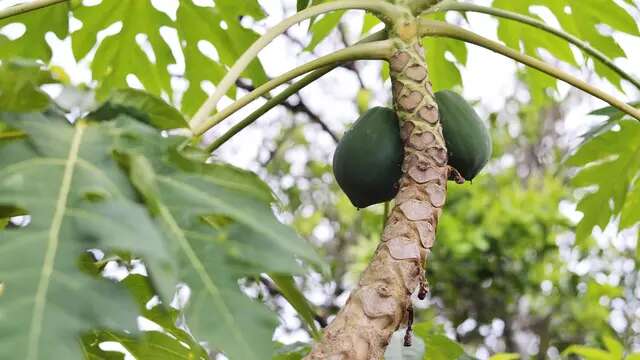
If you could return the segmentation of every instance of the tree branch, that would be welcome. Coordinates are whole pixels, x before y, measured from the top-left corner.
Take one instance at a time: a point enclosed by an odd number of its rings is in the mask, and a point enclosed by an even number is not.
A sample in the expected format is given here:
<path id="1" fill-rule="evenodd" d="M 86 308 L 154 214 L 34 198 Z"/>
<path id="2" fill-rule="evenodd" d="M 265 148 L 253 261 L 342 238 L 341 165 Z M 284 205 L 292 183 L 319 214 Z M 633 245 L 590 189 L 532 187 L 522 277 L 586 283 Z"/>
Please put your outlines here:
<path id="1" fill-rule="evenodd" d="M 515 60 L 565 82 L 594 96 L 606 102 L 640 121 L 640 110 L 636 109 L 611 95 L 573 76 L 537 59 L 507 47 L 497 42 L 483 37 L 459 27 L 439 21 L 420 19 L 419 30 L 421 36 L 431 36 L 452 38 L 477 45 L 493 51 Z"/>
<path id="2" fill-rule="evenodd" d="M 640 89 L 640 81 L 619 67 L 608 57 L 603 53 L 592 47 L 586 42 L 568 33 L 550 26 L 543 22 L 534 18 L 505 10 L 477 5 L 469 3 L 451 2 L 445 2 L 430 9 L 425 13 L 430 13 L 450 11 L 469 12 L 483 13 L 515 21 L 532 26 L 543 31 L 550 33 L 563 39 L 579 48 L 589 55 L 598 60 L 608 67 L 624 79 L 633 84 L 636 88 Z"/>
<path id="3" fill-rule="evenodd" d="M 40 9 L 55 5 L 69 0 L 35 0 L 33 1 L 24 3 L 12 6 L 5 9 L 0 10 L 0 20 L 14 16 L 23 14 Z"/>

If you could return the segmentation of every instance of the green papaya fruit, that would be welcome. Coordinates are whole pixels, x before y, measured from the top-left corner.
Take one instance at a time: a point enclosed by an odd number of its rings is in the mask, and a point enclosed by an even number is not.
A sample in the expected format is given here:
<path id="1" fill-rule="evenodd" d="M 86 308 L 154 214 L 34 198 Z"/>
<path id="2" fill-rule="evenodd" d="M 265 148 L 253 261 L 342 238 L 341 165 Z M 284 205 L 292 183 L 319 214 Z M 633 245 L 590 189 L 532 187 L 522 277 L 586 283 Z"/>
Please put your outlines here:
<path id="1" fill-rule="evenodd" d="M 355 207 L 362 208 L 375 204 L 391 200 L 396 194 L 398 190 L 398 182 L 402 174 L 401 167 L 404 155 L 404 149 L 400 136 L 399 121 L 396 114 L 392 109 L 381 107 L 376 107 L 369 110 L 356 121 L 351 129 L 346 132 L 338 144 L 333 159 L 333 171 L 337 182 Z"/>
<path id="2" fill-rule="evenodd" d="M 435 98 L 438 105 L 443 134 L 448 152 L 448 164 L 459 172 L 465 180 L 470 181 L 477 175 L 490 159 L 492 151 L 492 144 L 490 135 L 488 130 L 478 115 L 462 96 L 452 91 L 444 90 L 435 93 Z"/>

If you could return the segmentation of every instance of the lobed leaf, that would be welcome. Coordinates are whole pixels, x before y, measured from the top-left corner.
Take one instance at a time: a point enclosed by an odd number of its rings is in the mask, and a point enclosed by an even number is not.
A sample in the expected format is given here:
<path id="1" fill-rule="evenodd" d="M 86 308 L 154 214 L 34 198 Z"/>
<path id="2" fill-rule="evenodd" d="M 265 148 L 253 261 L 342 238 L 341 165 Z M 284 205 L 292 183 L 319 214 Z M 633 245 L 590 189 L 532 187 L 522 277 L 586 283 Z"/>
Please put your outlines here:
<path id="1" fill-rule="evenodd" d="M 64 358 L 77 358 L 81 355 L 76 337 L 82 332 L 95 328 L 122 327 L 132 330 L 136 312 L 128 296 L 116 285 L 86 273 L 93 266 L 89 263 L 87 250 L 124 251 L 144 256 L 153 272 L 172 286 L 171 275 L 172 261 L 162 240 L 142 207 L 128 199 L 133 190 L 108 151 L 115 135 L 109 126 L 80 122 L 73 126 L 63 120 L 32 113 L 24 115 L 1 114 L 0 120 L 27 134 L 27 138 L 0 147 L 0 204 L 24 210 L 29 214 L 30 221 L 26 227 L 0 230 L 0 279 L 6 286 L 0 301 L 0 357 L 33 359 Z"/>
<path id="2" fill-rule="evenodd" d="M 637 197 L 639 184 L 637 180 L 640 169 L 640 144 L 637 140 L 640 136 L 640 123 L 632 120 L 620 120 L 618 129 L 614 128 L 593 137 L 582 145 L 567 161 L 566 165 L 580 168 L 571 183 L 575 188 L 585 188 L 592 189 L 578 203 L 577 209 L 584 214 L 576 229 L 576 237 L 578 241 L 585 239 L 591 232 L 594 226 L 605 227 L 612 216 L 621 215 L 622 219 L 620 227 L 624 228 L 632 226 L 639 220 L 640 204 Z"/>
<path id="3" fill-rule="evenodd" d="M 131 74 L 135 75 L 147 91 L 156 94 L 163 92 L 171 94 L 172 90 L 167 66 L 175 62 L 172 52 L 160 34 L 160 26 L 171 26 L 172 22 L 168 15 L 158 10 L 148 0 L 136 1 L 103 0 L 97 5 L 91 6 L 83 5 L 74 9 L 73 15 L 83 23 L 81 29 L 71 34 L 74 57 L 79 60 L 86 57 L 97 41 L 98 32 L 119 23 L 121 27 L 119 32 L 102 40 L 98 46 L 91 64 L 92 76 L 98 82 L 97 97 L 104 100 L 111 90 L 128 87 L 127 77 Z M 153 55 L 149 57 L 142 47 L 146 46 Z M 145 45 L 138 45 L 139 38 Z"/>
<path id="4" fill-rule="evenodd" d="M 49 62 L 52 55 L 52 50 L 45 40 L 45 34 L 51 32 L 61 39 L 65 38 L 68 34 L 68 13 L 70 9 L 70 5 L 67 1 L 59 4 L 51 6 L 27 13 L 0 20 L 0 29 L 11 24 L 22 24 L 25 28 L 25 32 L 18 38 L 12 41 L 0 34 L 0 59 L 8 59 L 17 57 L 22 58 L 37 59 Z"/>
<path id="5" fill-rule="evenodd" d="M 241 55 L 258 37 L 256 33 L 243 27 L 236 19 L 247 9 L 236 9 L 235 12 L 222 11 L 230 8 L 229 1 L 217 3 L 217 7 L 200 7 L 189 1 L 182 1 L 178 9 L 176 23 L 186 62 L 185 76 L 189 81 L 189 86 L 183 97 L 182 110 L 187 114 L 193 114 L 204 101 L 207 95 L 200 85 L 206 80 L 218 83 L 226 74 L 227 68 L 232 66 Z M 254 85 L 259 85 L 267 81 L 267 77 L 259 61 L 255 60 L 249 66 L 243 75 L 252 80 Z M 201 44 L 204 40 L 215 48 L 218 58 L 212 58 L 204 54 L 200 49 Z M 255 1 L 236 1 L 232 3 L 244 3 L 254 9 L 253 14 L 257 15 Z M 235 96 L 235 89 L 232 89 L 228 95 Z"/>

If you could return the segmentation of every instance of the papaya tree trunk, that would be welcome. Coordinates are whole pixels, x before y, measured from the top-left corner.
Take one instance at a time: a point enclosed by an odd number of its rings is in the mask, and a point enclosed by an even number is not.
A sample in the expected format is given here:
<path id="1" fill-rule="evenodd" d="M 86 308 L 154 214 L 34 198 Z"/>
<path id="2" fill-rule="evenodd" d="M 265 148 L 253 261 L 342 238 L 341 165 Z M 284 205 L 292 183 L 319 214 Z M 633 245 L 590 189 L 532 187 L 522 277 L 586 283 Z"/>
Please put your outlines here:
<path id="1" fill-rule="evenodd" d="M 389 61 L 391 72 L 394 105 L 401 122 L 401 135 L 404 143 L 405 155 L 402 167 L 403 174 L 394 206 L 389 215 L 381 241 L 371 262 L 361 276 L 358 284 L 345 305 L 326 329 L 322 341 L 316 344 L 306 359 L 357 360 L 372 360 L 383 359 L 385 350 L 394 331 L 413 320 L 411 296 L 418 288 L 421 298 L 426 294 L 426 283 L 424 267 L 434 241 L 437 223 L 445 201 L 448 175 L 447 154 L 439 121 L 438 110 L 434 97 L 414 16 L 407 15 L 406 19 L 398 22 L 390 38 L 396 38 L 396 49 Z"/>

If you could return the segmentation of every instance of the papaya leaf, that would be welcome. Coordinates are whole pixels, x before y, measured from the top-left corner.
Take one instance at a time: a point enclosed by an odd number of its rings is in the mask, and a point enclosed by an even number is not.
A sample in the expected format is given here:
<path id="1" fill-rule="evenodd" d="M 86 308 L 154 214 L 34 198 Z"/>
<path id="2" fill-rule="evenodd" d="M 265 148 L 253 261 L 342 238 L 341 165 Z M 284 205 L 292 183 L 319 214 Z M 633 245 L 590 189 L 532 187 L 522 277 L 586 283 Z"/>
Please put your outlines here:
<path id="1" fill-rule="evenodd" d="M 180 360 L 188 359 L 199 360 L 209 360 L 209 358 L 202 349 L 196 352 L 171 336 L 162 332 L 156 331 L 145 332 L 139 339 L 127 334 L 110 331 L 104 331 L 89 338 L 91 342 L 85 341 L 85 352 L 90 354 L 97 360 L 112 359 L 125 360 L 125 355 L 119 352 L 102 350 L 98 345 L 104 342 L 115 342 L 120 344 L 126 351 L 137 359 L 147 359 Z"/>
<path id="2" fill-rule="evenodd" d="M 640 220 L 640 202 L 637 195 L 640 191 L 637 189 L 640 185 L 637 180 L 640 169 L 640 144 L 637 140 L 640 136 L 640 123 L 633 120 L 620 120 L 619 128 L 614 128 L 593 137 L 582 145 L 578 149 L 566 162 L 567 166 L 580 168 L 571 183 L 574 188 L 597 188 L 590 191 L 579 200 L 577 210 L 585 214 L 576 227 L 576 240 L 580 241 L 585 239 L 591 232 L 594 226 L 605 227 L 612 216 L 621 215 L 620 229 L 624 229 L 631 226 Z"/>
<path id="3" fill-rule="evenodd" d="M 413 328 L 415 336 L 421 339 L 424 343 L 425 351 L 423 360 L 434 360 L 457 359 L 465 354 L 464 353 L 462 346 L 453 340 L 449 339 L 438 327 L 431 322 L 421 322 L 423 323 L 414 324 Z"/>
<path id="4" fill-rule="evenodd" d="M 305 51 L 314 51 L 318 44 L 319 44 L 329 36 L 333 30 L 337 28 L 345 12 L 343 11 L 336 11 L 328 14 L 316 20 L 310 27 L 309 31 L 312 35 L 312 39 L 305 49 Z"/>
<path id="5" fill-rule="evenodd" d="M 528 55 L 540 58 L 540 50 L 546 50 L 554 57 L 571 65 L 578 66 L 577 62 L 573 54 L 569 45 L 566 41 L 546 32 L 537 30 L 528 25 L 522 24 L 514 21 L 500 19 L 498 29 L 498 38 L 507 46 L 522 51 Z M 524 79 L 530 88 L 532 98 L 536 104 L 541 104 L 545 102 L 547 98 L 545 91 L 548 88 L 555 88 L 556 80 L 536 70 L 524 68 Z M 495 0 L 491 6 L 519 13 L 526 14 L 535 18 L 539 18 L 539 16 L 529 13 L 529 8 L 535 0 L 517 1 L 517 2 L 505 0 Z"/>
<path id="6" fill-rule="evenodd" d="M 258 1 L 256 0 L 246 0 L 242 1 L 232 0 L 216 0 L 215 5 L 220 8 L 220 14 L 230 21 L 237 21 L 238 17 L 249 16 L 256 20 L 260 20 L 264 18 L 265 14 Z"/>
<path id="7" fill-rule="evenodd" d="M 62 120 L 38 114 L 13 115 L 1 114 L 2 121 L 26 133 L 28 137 L 0 147 L 0 204 L 27 210 L 29 221 L 27 226 L 0 231 L 0 279 L 6 286 L 0 301 L 0 358 L 59 359 L 79 358 L 81 354 L 78 339 L 79 334 L 94 328 L 124 327 L 133 332 L 137 312 L 133 303 L 122 287 L 103 279 L 96 279 L 98 273 L 86 274 L 92 267 L 87 250 L 120 251 L 144 256 L 151 272 L 173 287 L 175 283 L 171 278 L 173 263 L 162 238 L 143 207 L 131 200 L 133 189 L 111 156 L 110 148 L 117 133 L 108 123 L 100 125 L 79 121 L 73 126 Z M 168 298 L 167 287 L 158 287 L 164 298 Z"/>
<path id="8" fill-rule="evenodd" d="M 521 358 L 519 354 L 513 353 L 500 353 L 502 354 L 498 354 L 491 356 L 489 360 L 517 360 Z"/>
<path id="9" fill-rule="evenodd" d="M 464 42 L 449 39 L 426 37 L 422 42 L 425 52 L 426 61 L 429 68 L 430 78 L 433 84 L 434 91 L 453 88 L 462 85 L 462 78 L 456 64 L 466 65 L 467 60 L 467 49 Z M 432 17 L 436 20 L 444 20 L 444 14 L 437 14 Z M 447 54 L 452 55 L 455 60 L 447 58 Z"/>
<path id="10" fill-rule="evenodd" d="M 49 72 L 43 69 L 41 64 L 31 61 L 14 59 L 3 62 L 0 66 L 0 109 L 7 111 L 19 112 L 43 110 L 49 106 L 51 99 L 45 92 L 40 89 L 40 85 L 57 82 Z"/>
<path id="11" fill-rule="evenodd" d="M 295 343 L 288 345 L 276 344 L 277 349 L 272 359 L 273 360 L 302 360 L 310 351 L 310 345 L 305 343 Z"/>
<path id="12" fill-rule="evenodd" d="M 310 330 L 314 337 L 321 335 L 315 323 L 315 317 L 316 313 L 312 306 L 305 297 L 303 293 L 297 288 L 294 278 L 290 275 L 270 274 L 269 276 L 273 281 L 282 295 L 292 306 L 294 308 Z"/>
<path id="13" fill-rule="evenodd" d="M 613 30 L 636 36 L 640 35 L 637 23 L 631 15 L 622 7 L 612 0 L 597 0 L 586 2 L 575 0 L 554 1 L 550 0 L 540 0 L 535 3 L 548 7 L 557 18 L 563 29 L 581 39 L 608 56 L 613 59 L 627 56 L 611 34 L 603 33 L 598 27 L 605 25 Z M 596 60 L 594 71 L 622 91 L 620 76 L 615 73 Z M 569 14 L 566 10 L 567 6 L 571 9 Z"/>
<path id="14" fill-rule="evenodd" d="M 116 23 L 121 23 L 121 29 L 117 34 L 107 37 L 99 44 L 91 65 L 93 78 L 98 82 L 97 95 L 98 99 L 104 99 L 112 89 L 124 88 L 128 87 L 127 76 L 133 74 L 138 78 L 147 91 L 158 95 L 163 91 L 171 95 L 172 91 L 167 66 L 176 62 L 169 47 L 160 34 L 159 27 L 173 25 L 168 15 L 154 8 L 149 0 L 128 1 L 112 0 L 104 0 L 97 5 L 91 6 L 82 5 L 74 9 L 73 15 L 84 24 L 80 29 L 71 34 L 74 57 L 79 60 L 85 57 L 96 44 L 98 32 Z M 137 41 L 143 38 L 145 45 L 154 55 L 149 57 Z"/>
<path id="15" fill-rule="evenodd" d="M 590 139 L 603 133 L 608 131 L 614 127 L 620 119 L 624 118 L 627 114 L 614 107 L 608 106 L 593 111 L 589 113 L 589 115 L 604 116 L 609 118 L 604 122 L 596 125 L 591 128 L 583 134 L 581 135 L 582 141 L 582 145 Z M 640 107 L 640 102 L 633 102 L 628 104 L 634 107 Z"/>
<path id="16" fill-rule="evenodd" d="M 138 359 L 188 359 L 209 360 L 206 352 L 189 333 L 177 326 L 182 315 L 179 310 L 172 308 L 167 308 L 159 304 L 149 308 L 148 304 L 155 295 L 155 291 L 147 277 L 137 274 L 130 274 L 122 282 L 130 291 L 137 303 L 142 316 L 162 328 L 161 329 L 146 331 L 137 337 L 121 332 L 99 330 L 88 333 L 83 338 L 83 346 L 86 354 L 92 354 L 97 359 L 111 358 L 124 359 L 123 353 L 104 351 L 99 346 L 101 342 L 118 342 L 132 355 Z"/>
<path id="17" fill-rule="evenodd" d="M 591 115 L 605 116 L 609 117 L 609 121 L 614 121 L 623 118 L 627 114 L 616 108 L 611 106 L 607 106 L 593 111 L 588 114 Z M 636 107 L 640 108 L 640 101 L 639 101 L 629 103 L 630 106 Z"/>
<path id="18" fill-rule="evenodd" d="M 581 39 L 610 58 L 624 57 L 625 53 L 611 34 L 600 31 L 599 27 L 605 25 L 616 31 L 638 36 L 638 26 L 633 18 L 627 11 L 612 0 L 598 0 L 586 2 L 579 0 L 525 0 L 521 1 L 495 0 L 492 6 L 535 17 L 539 17 L 532 12 L 532 7 L 537 6 L 546 7 L 555 16 L 563 30 Z M 576 61 L 566 42 L 529 26 L 519 24 L 509 20 L 500 19 L 498 29 L 499 38 L 509 46 L 518 49 L 522 49 L 530 55 L 539 57 L 538 50 L 545 49 L 553 56 L 560 60 L 576 66 Z M 596 60 L 594 69 L 597 74 L 606 79 L 612 84 L 622 91 L 620 76 L 600 62 Z M 527 81 L 534 94 L 541 94 L 546 86 L 532 81 Z M 536 95 L 536 101 L 542 101 L 539 95 Z M 526 69 L 527 73 L 535 70 Z M 608 9 L 604 13 L 601 9 Z M 584 54 L 586 59 L 590 58 Z"/>
<path id="19" fill-rule="evenodd" d="M 299 273 L 303 271 L 296 262 L 296 258 L 315 264 L 321 263 L 311 246 L 303 241 L 288 227 L 279 223 L 273 214 L 270 205 L 271 193 L 263 190 L 247 190 L 254 179 L 238 180 L 240 171 L 220 171 L 221 164 L 206 164 L 175 154 L 175 147 L 182 141 L 146 136 L 145 124 L 129 124 L 126 131 L 128 139 L 143 139 L 139 147 L 124 143 L 117 147 L 132 182 L 172 244 L 180 270 L 180 279 L 190 286 L 191 295 L 184 311 L 189 328 L 197 338 L 205 340 L 231 358 L 262 359 L 273 352 L 272 334 L 278 320 L 266 307 L 247 298 L 240 290 L 237 283 L 239 278 L 264 272 Z"/>
<path id="20" fill-rule="evenodd" d="M 213 197 L 207 192 L 216 185 L 200 189 L 189 184 L 186 179 L 179 179 L 174 175 L 167 178 L 155 173 L 149 164 L 143 165 L 146 159 L 136 156 L 131 159 L 135 168 L 145 168 L 146 172 L 139 174 L 132 173 L 134 183 L 138 184 L 140 192 L 144 194 L 145 198 L 157 208 L 159 220 L 166 228 L 166 233 L 176 241 L 182 278 L 191 285 L 193 293 L 185 310 L 192 330 L 196 336 L 205 339 L 232 358 L 259 359 L 261 354 L 271 353 L 271 335 L 276 323 L 275 317 L 259 304 L 251 301 L 240 292 L 233 278 L 225 271 L 223 254 L 216 250 L 215 233 L 208 236 L 194 236 L 188 228 L 198 221 L 198 216 L 219 211 L 207 204 L 203 209 L 203 203 L 212 200 L 219 205 L 222 200 Z M 185 194 L 189 198 L 180 201 Z M 184 205 L 193 207 L 188 210 Z M 194 198 L 204 196 L 201 200 Z M 168 207 L 174 207 L 173 212 Z"/>
<path id="21" fill-rule="evenodd" d="M 500 20 L 498 30 L 498 38 L 508 46 L 515 49 L 522 50 L 531 56 L 540 57 L 538 50 L 543 49 L 548 51 L 556 58 L 574 66 L 578 65 L 569 45 L 566 41 L 546 32 L 536 30 L 530 26 L 509 20 Z M 495 0 L 492 5 L 498 8 L 528 15 L 541 20 L 537 15 L 527 13 L 529 8 L 536 0 L 514 2 L 506 0 Z"/>
<path id="22" fill-rule="evenodd" d="M 361 32 L 362 35 L 368 34 L 374 27 L 380 24 L 381 24 L 381 22 L 378 18 L 373 15 L 369 13 L 365 13 L 362 27 Z"/>
<path id="23" fill-rule="evenodd" d="M 0 59 L 6 59 L 18 57 L 24 58 L 37 59 L 47 62 L 51 59 L 52 51 L 44 38 L 47 33 L 51 32 L 61 39 L 65 38 L 68 34 L 68 14 L 70 7 L 68 2 L 62 3 L 27 13 L 0 20 L 0 29 L 7 25 L 16 23 L 21 24 L 25 27 L 25 33 L 18 38 L 12 41 L 0 34 Z"/>
<path id="24" fill-rule="evenodd" d="M 93 119 L 104 120 L 110 120 L 115 118 L 122 114 L 128 115 L 144 123 L 148 123 L 159 129 L 167 130 L 169 129 L 188 128 L 189 126 L 183 115 L 177 110 L 160 98 L 149 93 L 143 91 L 132 89 L 123 89 L 112 92 L 108 100 L 97 109 L 87 116 Z"/>
<path id="25" fill-rule="evenodd" d="M 303 10 L 307 8 L 309 5 L 311 1 L 312 0 L 297 0 L 297 2 L 296 7 L 298 12 Z"/>
<path id="26" fill-rule="evenodd" d="M 582 356 L 586 360 L 617 360 L 621 358 L 612 357 L 612 354 L 600 349 L 586 346 L 576 345 L 572 345 L 562 352 L 563 355 L 577 355 Z"/>
<path id="27" fill-rule="evenodd" d="M 617 340 L 611 336 L 607 336 L 605 335 L 602 340 L 603 340 L 605 346 L 614 358 L 622 359 L 624 355 L 624 348 L 622 344 Z"/>
<path id="28" fill-rule="evenodd" d="M 189 86 L 183 98 L 182 109 L 186 114 L 193 114 L 206 98 L 207 96 L 200 84 L 206 80 L 217 83 L 223 78 L 227 71 L 227 67 L 231 67 L 241 55 L 258 37 L 256 33 L 243 27 L 238 21 L 237 17 L 245 14 L 236 12 L 226 12 L 218 6 L 227 2 L 216 2 L 216 7 L 204 7 L 198 6 L 189 1 L 181 1 L 178 9 L 176 22 L 178 34 L 182 41 L 182 49 L 184 53 L 186 63 L 185 75 L 189 82 Z M 258 60 L 252 62 L 243 75 L 252 80 L 254 85 L 259 85 L 267 81 L 267 76 Z M 202 41 L 206 41 L 215 48 L 218 58 L 212 58 L 204 54 L 200 49 Z M 232 88 L 228 95 L 234 97 L 236 88 Z M 238 4 L 246 1 L 233 1 Z M 226 23 L 226 29 L 221 26 Z M 246 3 L 254 3 L 253 0 Z"/>

